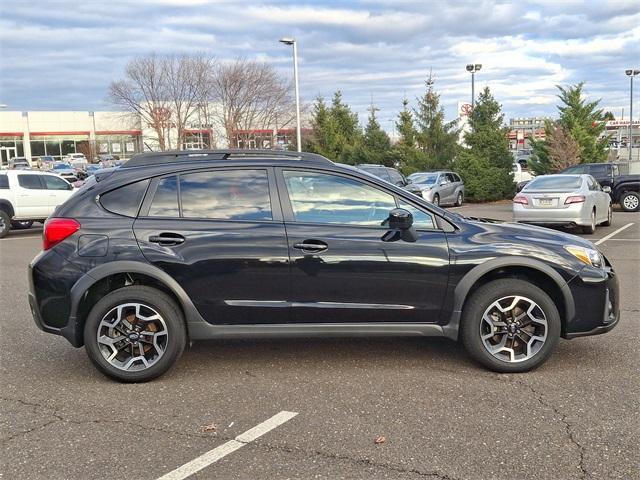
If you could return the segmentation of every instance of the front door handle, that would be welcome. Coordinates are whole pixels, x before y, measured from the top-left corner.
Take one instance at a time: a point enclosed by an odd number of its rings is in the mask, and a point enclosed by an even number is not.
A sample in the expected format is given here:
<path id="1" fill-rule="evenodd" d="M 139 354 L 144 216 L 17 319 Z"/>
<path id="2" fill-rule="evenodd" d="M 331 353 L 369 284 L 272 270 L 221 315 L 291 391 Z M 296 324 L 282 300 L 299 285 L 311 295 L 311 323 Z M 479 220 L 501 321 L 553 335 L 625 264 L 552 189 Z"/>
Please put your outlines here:
<path id="1" fill-rule="evenodd" d="M 164 246 L 171 246 L 181 244 L 185 242 L 185 238 L 181 235 L 176 233 L 166 232 L 158 235 L 149 237 L 149 242 L 158 244 Z"/>
<path id="2" fill-rule="evenodd" d="M 294 244 L 293 247 L 309 253 L 315 252 L 319 252 L 327 250 L 329 246 L 325 242 L 317 240 L 304 240 L 303 242 Z"/>

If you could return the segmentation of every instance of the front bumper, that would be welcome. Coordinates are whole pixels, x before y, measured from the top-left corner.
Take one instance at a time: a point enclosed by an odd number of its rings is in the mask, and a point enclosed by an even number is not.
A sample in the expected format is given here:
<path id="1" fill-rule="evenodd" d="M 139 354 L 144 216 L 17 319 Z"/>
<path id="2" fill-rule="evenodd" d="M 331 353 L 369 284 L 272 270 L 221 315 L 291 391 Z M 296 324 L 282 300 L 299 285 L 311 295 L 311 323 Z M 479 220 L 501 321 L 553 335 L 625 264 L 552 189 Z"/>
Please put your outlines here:
<path id="1" fill-rule="evenodd" d="M 587 267 L 581 271 L 579 275 L 572 279 L 568 284 L 575 302 L 576 310 L 574 318 L 567 322 L 562 336 L 568 339 L 605 333 L 611 330 L 618 324 L 620 317 L 619 292 L 619 284 L 617 276 L 607 261 L 607 267 L 603 270 Z"/>

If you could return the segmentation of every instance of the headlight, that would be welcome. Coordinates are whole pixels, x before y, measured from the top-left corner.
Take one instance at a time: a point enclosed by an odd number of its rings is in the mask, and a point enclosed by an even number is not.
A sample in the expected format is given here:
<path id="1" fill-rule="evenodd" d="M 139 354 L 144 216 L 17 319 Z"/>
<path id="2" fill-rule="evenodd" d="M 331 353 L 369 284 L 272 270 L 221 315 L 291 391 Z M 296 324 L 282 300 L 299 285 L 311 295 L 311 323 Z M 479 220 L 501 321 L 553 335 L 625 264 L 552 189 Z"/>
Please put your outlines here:
<path id="1" fill-rule="evenodd" d="M 594 249 L 587 248 L 579 246 L 564 246 L 565 250 L 566 250 L 581 261 L 586 264 L 598 268 L 603 268 L 605 264 L 604 259 L 602 255 L 598 250 Z"/>
<path id="2" fill-rule="evenodd" d="M 429 185 L 425 185 L 420 187 L 422 191 L 426 191 L 431 190 L 432 187 Z"/>

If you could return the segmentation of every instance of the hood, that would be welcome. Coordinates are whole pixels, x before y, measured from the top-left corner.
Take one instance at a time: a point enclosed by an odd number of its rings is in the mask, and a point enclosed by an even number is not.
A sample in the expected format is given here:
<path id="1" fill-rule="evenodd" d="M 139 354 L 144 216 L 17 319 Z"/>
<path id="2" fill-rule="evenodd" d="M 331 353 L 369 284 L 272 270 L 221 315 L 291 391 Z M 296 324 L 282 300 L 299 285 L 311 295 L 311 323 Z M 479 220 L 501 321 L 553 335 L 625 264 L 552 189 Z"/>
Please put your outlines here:
<path id="1" fill-rule="evenodd" d="M 518 223 L 507 222 L 500 220 L 486 218 L 470 217 L 462 217 L 465 223 L 470 226 L 480 230 L 479 234 L 489 240 L 502 243 L 506 241 L 531 246 L 538 245 L 553 249 L 561 248 L 565 245 L 575 245 L 593 249 L 598 249 L 593 243 L 579 236 L 548 228 Z"/>

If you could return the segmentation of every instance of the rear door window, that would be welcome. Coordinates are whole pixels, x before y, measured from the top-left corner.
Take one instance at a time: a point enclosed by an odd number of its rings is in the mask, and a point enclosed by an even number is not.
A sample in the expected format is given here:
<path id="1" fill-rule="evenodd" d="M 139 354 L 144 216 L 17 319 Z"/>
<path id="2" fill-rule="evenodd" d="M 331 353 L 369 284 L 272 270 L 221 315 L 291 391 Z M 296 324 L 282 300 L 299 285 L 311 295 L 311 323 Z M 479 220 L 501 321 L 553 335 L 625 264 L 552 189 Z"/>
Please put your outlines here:
<path id="1" fill-rule="evenodd" d="M 9 189 L 9 183 L 7 175 L 2 174 L 1 176 L 0 174 L 0 189 Z"/>
<path id="2" fill-rule="evenodd" d="M 46 189 L 44 183 L 41 179 L 42 175 L 18 175 L 18 182 L 21 187 L 27 189 L 41 190 Z"/>
<path id="3" fill-rule="evenodd" d="M 201 218 L 231 220 L 258 221 L 272 220 L 272 214 L 267 170 L 215 170 L 217 171 L 200 172 L 180 175 L 180 183 L 179 187 L 182 211 L 182 217 L 189 218 Z"/>

